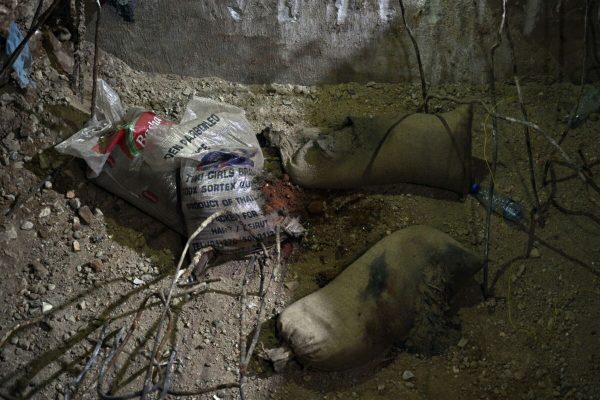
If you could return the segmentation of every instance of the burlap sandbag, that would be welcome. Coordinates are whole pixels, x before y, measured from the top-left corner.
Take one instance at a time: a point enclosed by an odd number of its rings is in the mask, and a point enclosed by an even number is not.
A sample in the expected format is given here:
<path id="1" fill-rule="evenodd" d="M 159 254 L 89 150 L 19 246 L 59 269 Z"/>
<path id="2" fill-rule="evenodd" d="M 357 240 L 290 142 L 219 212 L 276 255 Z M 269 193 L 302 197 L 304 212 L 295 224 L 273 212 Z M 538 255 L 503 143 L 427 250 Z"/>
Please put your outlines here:
<path id="1" fill-rule="evenodd" d="M 294 183 L 308 188 L 347 189 L 370 185 L 401 183 L 413 183 L 446 189 L 459 193 L 468 193 L 471 177 L 471 135 L 472 107 L 462 106 L 453 111 L 440 114 L 411 114 L 373 117 L 369 118 L 350 118 L 347 127 L 330 133 L 323 133 L 314 129 L 304 129 L 290 136 L 271 134 L 270 139 L 280 149 L 284 168 Z"/>
<path id="2" fill-rule="evenodd" d="M 444 326 L 444 315 L 449 297 L 482 266 L 482 261 L 456 241 L 444 233 L 428 226 L 414 226 L 396 232 L 381 240 L 325 287 L 303 298 L 286 308 L 279 316 L 278 327 L 281 339 L 303 365 L 324 370 L 342 370 L 360 366 L 381 355 L 395 343 L 406 340 L 409 336 L 415 342 L 431 340 Z"/>

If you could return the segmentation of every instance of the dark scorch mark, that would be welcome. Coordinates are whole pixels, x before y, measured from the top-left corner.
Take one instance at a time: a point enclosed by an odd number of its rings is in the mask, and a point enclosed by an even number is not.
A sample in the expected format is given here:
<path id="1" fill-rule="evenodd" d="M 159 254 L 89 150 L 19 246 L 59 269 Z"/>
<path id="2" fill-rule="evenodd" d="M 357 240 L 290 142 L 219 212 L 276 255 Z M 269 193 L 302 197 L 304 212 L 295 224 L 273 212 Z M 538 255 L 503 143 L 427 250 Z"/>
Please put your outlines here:
<path id="1" fill-rule="evenodd" d="M 376 258 L 369 266 L 369 281 L 364 293 L 363 294 L 364 298 L 372 297 L 375 299 L 379 299 L 386 287 L 389 275 L 389 271 L 385 259 L 385 253 Z"/>

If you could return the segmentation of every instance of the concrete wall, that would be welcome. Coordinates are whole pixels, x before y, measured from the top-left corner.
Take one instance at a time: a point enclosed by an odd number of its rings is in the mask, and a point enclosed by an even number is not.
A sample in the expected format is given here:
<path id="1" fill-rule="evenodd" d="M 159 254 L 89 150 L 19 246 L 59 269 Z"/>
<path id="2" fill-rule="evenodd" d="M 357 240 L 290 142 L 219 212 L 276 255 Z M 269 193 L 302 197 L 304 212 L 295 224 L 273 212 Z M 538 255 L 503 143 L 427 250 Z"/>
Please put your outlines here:
<path id="1" fill-rule="evenodd" d="M 287 82 L 304 84 L 371 81 L 390 82 L 419 79 L 413 49 L 403 27 L 397 0 L 137 0 L 136 22 L 130 24 L 122 20 L 109 5 L 104 5 L 101 47 L 123 59 L 135 68 L 148 71 L 196 76 L 217 76 L 230 80 L 249 83 Z M 409 20 L 420 46 L 427 76 L 432 83 L 461 82 L 484 83 L 487 78 L 489 48 L 494 41 L 499 22 L 500 0 L 405 0 Z M 558 76 L 558 13 L 553 9 L 555 1 L 526 0 L 511 1 L 510 16 L 518 52 L 522 75 Z M 564 0 L 568 7 L 565 47 L 569 59 L 567 76 L 576 74 L 576 64 L 580 59 L 583 12 L 580 8 L 584 1 Z M 510 77 L 509 53 L 504 45 L 498 52 L 498 70 L 501 77 Z"/>

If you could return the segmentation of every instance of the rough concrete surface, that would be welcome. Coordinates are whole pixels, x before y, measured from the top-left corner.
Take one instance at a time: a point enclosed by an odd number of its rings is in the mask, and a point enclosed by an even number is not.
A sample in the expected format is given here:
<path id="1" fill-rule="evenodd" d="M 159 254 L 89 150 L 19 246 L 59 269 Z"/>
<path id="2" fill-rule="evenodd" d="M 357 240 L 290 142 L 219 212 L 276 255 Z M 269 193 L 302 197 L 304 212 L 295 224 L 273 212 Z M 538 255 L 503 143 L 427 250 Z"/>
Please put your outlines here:
<path id="1" fill-rule="evenodd" d="M 137 2 L 135 22 L 127 23 L 108 4 L 103 7 L 103 25 L 100 39 L 101 47 L 121 58 L 134 67 L 145 71 L 196 76 L 214 76 L 247 83 L 287 82 L 303 84 L 376 81 L 381 82 L 414 81 L 419 77 L 413 48 L 403 26 L 398 2 L 390 0 L 338 0 L 316 1 L 286 0 L 243 0 L 169 1 L 147 0 Z M 420 46 L 427 79 L 433 83 L 448 82 L 484 83 L 488 77 L 489 50 L 495 40 L 500 20 L 501 1 L 479 0 L 406 0 L 405 4 L 409 23 Z M 527 0 L 510 2 L 509 16 L 520 62 L 521 75 L 536 74 L 556 77 L 559 63 L 558 13 L 552 1 Z M 565 0 L 565 38 L 563 42 L 568 66 L 567 76 L 578 70 L 576 60 L 580 60 L 582 15 L 582 2 Z M 510 77 L 511 69 L 509 48 L 505 44 L 498 49 L 497 68 L 500 77 Z"/>

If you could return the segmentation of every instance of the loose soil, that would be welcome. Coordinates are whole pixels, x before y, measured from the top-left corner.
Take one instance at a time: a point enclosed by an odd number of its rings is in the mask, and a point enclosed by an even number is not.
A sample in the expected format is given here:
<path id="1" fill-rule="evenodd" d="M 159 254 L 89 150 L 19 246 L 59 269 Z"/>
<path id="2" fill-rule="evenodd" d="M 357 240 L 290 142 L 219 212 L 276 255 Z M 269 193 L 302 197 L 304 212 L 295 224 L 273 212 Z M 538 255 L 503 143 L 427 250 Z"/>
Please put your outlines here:
<path id="1" fill-rule="evenodd" d="M 600 225 L 599 196 L 564 166 L 556 165 L 556 203 L 543 214 L 545 225 L 536 227 L 532 250 L 528 249 L 528 224 L 516 225 L 492 216 L 488 299 L 481 298 L 480 275 L 462 290 L 451 305 L 448 345 L 435 355 L 424 355 L 398 344 L 383 361 L 360 370 L 326 374 L 294 364 L 278 375 L 260 356 L 262 349 L 278 345 L 274 320 L 284 306 L 323 286 L 385 235 L 413 224 L 427 224 L 442 230 L 476 252 L 484 254 L 485 210 L 473 197 L 407 184 L 343 191 L 304 190 L 287 180 L 275 150 L 266 148 L 265 194 L 271 207 L 299 216 L 308 232 L 303 239 L 285 247 L 287 259 L 275 277 L 267 299 L 267 310 L 256 355 L 251 362 L 246 390 L 248 399 L 600 399 Z M 33 73 L 39 88 L 25 95 L 9 85 L 0 90 L 0 119 L 2 124 L 0 270 L 5 279 L 0 280 L 0 338 L 12 332 L 0 349 L 0 387 L 3 398 L 59 399 L 82 369 L 106 326 L 106 336 L 97 362 L 75 390 L 75 398 L 96 399 L 99 364 L 105 360 L 119 330 L 130 325 L 144 296 L 169 286 L 184 240 L 152 218 L 87 181 L 82 161 L 56 155 L 51 147 L 79 128 L 82 114 L 69 105 L 74 97 L 65 74 L 43 57 L 37 60 Z M 242 107 L 257 133 L 269 128 L 289 134 L 302 126 L 335 127 L 348 115 L 363 116 L 417 110 L 420 86 L 411 84 L 354 83 L 309 87 L 280 84 L 247 86 L 214 78 L 201 79 L 136 72 L 115 58 L 101 54 L 101 75 L 121 96 L 125 104 L 144 107 L 177 121 L 191 95 L 208 97 Z M 182 392 L 237 380 L 241 307 L 239 297 L 247 260 L 219 264 L 208 271 L 208 278 L 221 278 L 204 293 L 175 298 L 172 320 L 174 327 L 167 345 L 177 349 L 171 387 Z M 528 211 L 533 205 L 522 126 L 499 123 L 499 165 L 494 179 L 497 191 L 521 202 Z M 558 139 L 579 91 L 578 86 L 524 79 L 523 95 L 530 119 Z M 117 376 L 113 388 L 118 393 L 138 391 L 153 343 L 151 332 L 161 312 L 156 298 L 144 310 L 125 352 L 116 361 Z M 599 115 L 593 114 L 581 127 L 570 131 L 562 146 L 577 163 L 585 162 L 595 177 L 600 171 Z M 473 127 L 473 155 L 480 160 L 480 173 L 489 183 L 492 148 L 491 120 L 477 106 Z M 562 158 L 541 135 L 532 132 L 537 178 L 542 203 L 549 199 L 552 184 L 541 186 L 544 160 Z M 520 117 L 514 84 L 498 84 L 498 113 Z M 247 317 L 242 333 L 249 334 L 258 306 L 258 273 L 253 273 L 244 312 Z M 460 98 L 488 98 L 485 88 L 450 84 L 431 91 Z M 73 206 L 73 195 L 96 213 L 87 225 Z M 196 399 L 238 399 L 237 389 L 221 389 Z M 454 104 L 432 101 L 434 112 L 449 110 Z M 403 380 L 404 371 L 411 371 L 414 377 Z"/>

